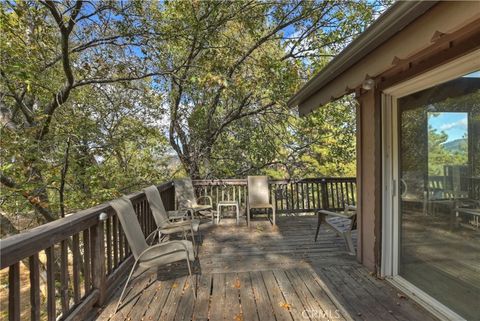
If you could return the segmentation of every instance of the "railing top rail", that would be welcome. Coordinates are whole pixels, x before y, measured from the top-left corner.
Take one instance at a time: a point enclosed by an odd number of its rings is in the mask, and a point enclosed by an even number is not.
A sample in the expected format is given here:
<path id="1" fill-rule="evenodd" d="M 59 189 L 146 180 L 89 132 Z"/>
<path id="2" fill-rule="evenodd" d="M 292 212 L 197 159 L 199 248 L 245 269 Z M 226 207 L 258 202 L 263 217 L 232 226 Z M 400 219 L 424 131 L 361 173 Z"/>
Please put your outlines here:
<path id="1" fill-rule="evenodd" d="M 194 185 L 200 186 L 215 185 L 246 185 L 247 181 L 246 179 L 206 179 L 204 180 L 194 180 L 192 181 Z"/>
<path id="2" fill-rule="evenodd" d="M 355 177 L 321 177 L 319 178 L 304 178 L 298 179 L 294 178 L 290 179 L 270 179 L 269 182 L 271 184 L 277 184 L 298 183 L 321 182 L 325 181 L 338 182 L 348 182 L 357 180 Z M 193 184 L 197 186 L 220 185 L 247 185 L 247 179 L 240 179 L 236 178 L 234 179 L 220 179 L 198 180 L 193 180 Z"/>
<path id="3" fill-rule="evenodd" d="M 278 184 L 285 183 L 313 183 L 330 181 L 333 182 L 355 182 L 356 178 L 354 177 L 322 177 L 318 178 L 309 178 L 295 179 L 269 180 L 270 183 L 274 183 Z"/>
<path id="4" fill-rule="evenodd" d="M 55 244 L 98 223 L 100 213 L 104 212 L 108 214 L 113 213 L 112 209 L 107 201 L 94 207 L 80 211 L 66 217 L 47 223 L 26 231 L 9 237 L 0 241 L 1 260 L 0 265 L 0 269 L 7 267 L 19 261 Z M 145 196 L 143 192 L 136 192 L 126 196 L 132 201 L 140 199 Z M 172 182 L 168 182 L 158 186 L 160 191 L 164 191 L 173 186 Z"/>

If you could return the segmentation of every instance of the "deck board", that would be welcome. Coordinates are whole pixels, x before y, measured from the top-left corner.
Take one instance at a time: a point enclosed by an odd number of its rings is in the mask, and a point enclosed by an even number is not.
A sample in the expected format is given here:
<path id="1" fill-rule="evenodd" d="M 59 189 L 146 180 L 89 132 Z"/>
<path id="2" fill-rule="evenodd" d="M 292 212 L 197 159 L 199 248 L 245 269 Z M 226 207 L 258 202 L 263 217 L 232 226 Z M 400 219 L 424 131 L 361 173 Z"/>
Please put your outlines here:
<path id="1" fill-rule="evenodd" d="M 97 320 L 204 320 L 262 321 L 319 320 L 385 320 L 391 321 L 420 320 L 436 320 L 410 300 L 399 299 L 396 291 L 386 282 L 373 277 L 346 252 L 344 240 L 322 226 L 317 243 L 313 241 L 316 225 L 316 217 L 279 217 L 277 228 L 273 228 L 265 221 L 254 221 L 250 229 L 242 222 L 239 227 L 231 220 L 223 219 L 218 226 L 202 225 L 203 241 L 199 246 L 199 260 L 195 265 L 194 279 L 197 299 L 194 298 L 185 262 L 180 262 L 169 267 L 136 272 L 137 278 L 128 289 L 125 301 L 118 313 L 112 316 L 121 288 L 117 290 L 97 316 Z"/>

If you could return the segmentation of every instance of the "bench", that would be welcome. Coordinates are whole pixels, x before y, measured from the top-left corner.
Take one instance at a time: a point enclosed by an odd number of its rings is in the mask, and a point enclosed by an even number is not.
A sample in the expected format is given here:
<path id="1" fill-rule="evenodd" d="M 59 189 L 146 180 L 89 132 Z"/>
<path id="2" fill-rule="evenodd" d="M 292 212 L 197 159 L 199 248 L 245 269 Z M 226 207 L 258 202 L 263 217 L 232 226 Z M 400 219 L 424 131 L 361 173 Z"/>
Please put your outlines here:
<path id="1" fill-rule="evenodd" d="M 341 235 L 345 241 L 347 250 L 351 255 L 355 255 L 355 248 L 353 243 L 352 236 L 351 232 L 357 228 L 356 206 L 347 205 L 342 213 L 325 210 L 321 210 L 317 212 L 318 216 L 318 220 L 316 232 L 315 237 L 315 243 L 317 240 L 321 224 L 324 222 L 338 234 L 336 235 Z"/>

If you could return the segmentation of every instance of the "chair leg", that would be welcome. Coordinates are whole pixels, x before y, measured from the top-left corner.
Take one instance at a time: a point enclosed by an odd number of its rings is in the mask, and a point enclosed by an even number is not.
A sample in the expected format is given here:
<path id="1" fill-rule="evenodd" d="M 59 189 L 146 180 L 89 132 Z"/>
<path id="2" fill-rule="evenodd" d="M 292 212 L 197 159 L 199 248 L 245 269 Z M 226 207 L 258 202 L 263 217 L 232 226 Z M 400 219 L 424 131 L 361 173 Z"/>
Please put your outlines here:
<path id="1" fill-rule="evenodd" d="M 352 236 L 350 231 L 342 233 L 342 235 L 346 243 L 346 247 L 348 252 L 352 255 L 355 255 L 355 249 L 353 243 Z"/>
<path id="2" fill-rule="evenodd" d="M 247 205 L 246 213 L 247 217 L 247 227 L 250 227 L 250 209 Z"/>
<path id="3" fill-rule="evenodd" d="M 198 257 L 198 249 L 196 245 L 195 236 L 193 229 L 193 226 L 192 225 L 190 226 L 191 230 L 192 238 L 192 242 L 194 250 L 195 257 Z"/>
<path id="4" fill-rule="evenodd" d="M 318 236 L 321 224 L 322 223 L 324 219 L 324 215 L 318 212 L 317 211 L 318 219 L 316 231 L 314 242 L 315 241 L 316 243 Z"/>
<path id="5" fill-rule="evenodd" d="M 272 207 L 273 222 L 273 226 L 277 225 L 276 224 L 276 212 L 274 207 Z"/>
<path id="6" fill-rule="evenodd" d="M 186 258 L 187 264 L 191 285 L 191 286 L 195 300 L 197 298 L 196 294 L 194 281 L 191 267 L 190 262 L 188 256 L 188 251 L 187 254 L 187 260 Z"/>
<path id="7" fill-rule="evenodd" d="M 114 313 L 115 315 L 119 307 L 123 296 L 126 290 L 128 284 L 131 278 L 138 261 L 136 260 L 131 270 L 124 287 L 122 291 L 118 302 L 116 307 L 114 311 Z"/>
<path id="8" fill-rule="evenodd" d="M 238 205 L 234 206 L 236 207 L 236 224 L 239 225 L 239 207 Z"/>

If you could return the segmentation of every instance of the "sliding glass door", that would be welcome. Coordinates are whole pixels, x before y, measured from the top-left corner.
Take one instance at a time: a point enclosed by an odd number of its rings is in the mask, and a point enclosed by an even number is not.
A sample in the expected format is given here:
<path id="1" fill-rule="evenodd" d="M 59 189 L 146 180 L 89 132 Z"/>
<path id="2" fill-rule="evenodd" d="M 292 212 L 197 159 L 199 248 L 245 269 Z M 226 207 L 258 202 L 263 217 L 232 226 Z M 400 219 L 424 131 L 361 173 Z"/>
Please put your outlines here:
<path id="1" fill-rule="evenodd" d="M 480 320 L 480 118 L 480 72 L 475 72 L 403 97 L 397 100 L 398 118 L 398 188 L 400 192 L 398 199 L 398 275 L 468 320 Z"/>

